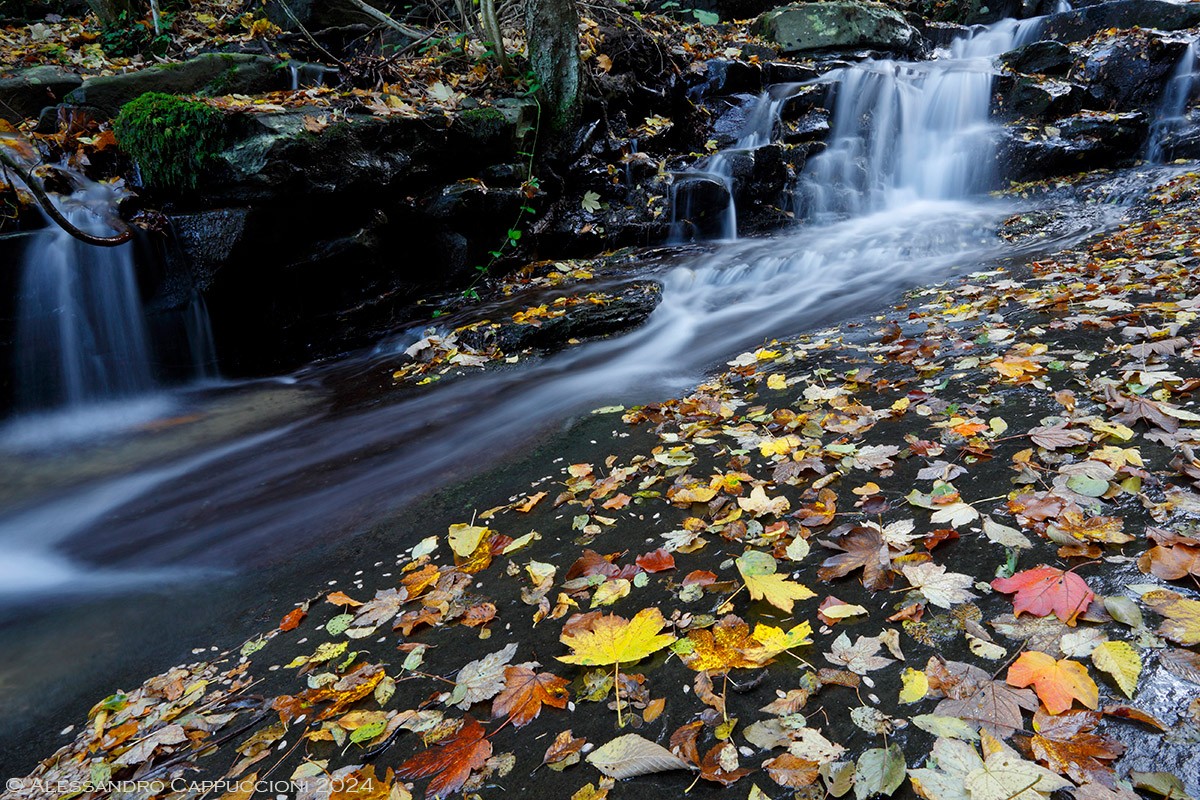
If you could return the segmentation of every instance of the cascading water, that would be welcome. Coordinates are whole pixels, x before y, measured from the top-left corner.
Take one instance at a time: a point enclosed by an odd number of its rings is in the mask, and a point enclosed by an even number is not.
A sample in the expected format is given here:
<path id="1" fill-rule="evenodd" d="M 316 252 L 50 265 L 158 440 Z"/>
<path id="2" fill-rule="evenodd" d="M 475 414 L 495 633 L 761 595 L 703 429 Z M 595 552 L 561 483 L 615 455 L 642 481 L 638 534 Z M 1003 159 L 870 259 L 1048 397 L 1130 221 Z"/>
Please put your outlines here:
<path id="1" fill-rule="evenodd" d="M 96 247 L 81 242 L 54 224 L 36 236 L 24 255 L 18 312 L 17 333 L 19 403 L 26 411 L 71 406 L 143 393 L 154 386 L 146 324 L 135 275 L 131 243 L 112 248 Z M 63 203 L 64 214 L 79 228 L 102 235 L 108 231 L 78 196 Z"/>
<path id="2" fill-rule="evenodd" d="M 670 241 L 677 244 L 695 238 L 696 228 L 692 213 L 696 210 L 696 199 L 705 183 L 718 185 L 724 188 L 725 204 L 717 223 L 709 227 L 714 229 L 711 238 L 727 241 L 737 240 L 737 215 L 733 174 L 734 160 L 739 152 L 751 151 L 771 142 L 782 106 L 801 84 L 780 84 L 771 87 L 759 96 L 747 116 L 737 141 L 733 146 L 701 160 L 688 171 L 678 174 L 672 186 L 671 206 L 672 210 Z"/>
<path id="3" fill-rule="evenodd" d="M 1152 124 L 1147 150 L 1146 159 L 1151 163 L 1162 163 L 1169 155 L 1171 137 L 1184 131 L 1191 126 L 1187 115 L 1189 103 L 1200 93 L 1200 62 L 1196 44 L 1193 40 L 1188 45 L 1166 86 Z"/>
<path id="4" fill-rule="evenodd" d="M 990 98 L 994 69 L 990 58 L 1033 39 L 1042 25 L 1040 20 L 1007 20 L 954 42 L 942 58 L 920 63 L 874 60 L 835 70 L 822 79 L 831 84 L 833 127 L 827 149 L 809 160 L 798 191 L 802 214 L 811 217 L 864 213 L 892 208 L 917 200 L 948 200 L 964 198 L 989 188 L 995 176 L 995 132 L 990 120 Z"/>

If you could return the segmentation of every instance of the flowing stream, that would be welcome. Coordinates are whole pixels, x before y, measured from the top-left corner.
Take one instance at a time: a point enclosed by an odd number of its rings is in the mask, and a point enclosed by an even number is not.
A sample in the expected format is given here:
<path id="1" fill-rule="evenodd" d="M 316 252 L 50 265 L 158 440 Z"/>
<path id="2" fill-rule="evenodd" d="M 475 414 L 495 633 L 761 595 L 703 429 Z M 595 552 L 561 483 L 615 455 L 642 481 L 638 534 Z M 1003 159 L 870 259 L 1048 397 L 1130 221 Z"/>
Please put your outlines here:
<path id="1" fill-rule="evenodd" d="M 1007 21 L 956 44 L 930 62 L 867 61 L 827 74 L 834 114 L 830 148 L 809 162 L 797 192 L 810 222 L 769 238 L 725 242 L 705 253 L 684 255 L 650 270 L 664 286 L 662 301 L 643 327 L 622 336 L 585 344 L 511 370 L 491 371 L 410 392 L 339 393 L 339 376 L 382 370 L 379 352 L 350 355 L 332 367 L 303 371 L 275 389 L 306 398 L 293 413 L 247 425 L 217 443 L 203 441 L 126 469 L 71 482 L 51 492 L 30 490 L 0 509 L 0 604 L 27 600 L 37 594 L 124 588 L 132 581 L 182 578 L 200 570 L 246 570 L 281 559 L 395 514 L 407 500 L 510 458 L 535 437 L 603 404 L 647 402 L 687 390 L 709 369 L 764 341 L 873 311 L 906 288 L 977 270 L 1022 251 L 997 239 L 995 225 L 1017 207 L 985 196 L 996 179 L 988 105 L 991 82 L 989 58 L 1035 35 L 1037 23 Z M 737 147 L 753 147 L 770 140 L 780 96 L 766 93 Z M 115 384 L 133 390 L 146 375 L 134 369 L 144 345 L 130 332 L 112 373 Z M 46 457 L 49 470 L 72 465 L 73 451 Z M 53 239 L 63 259 L 52 268 L 69 271 L 70 242 Z M 702 169 L 721 174 L 723 157 L 718 153 Z M 409 340 L 380 347 L 398 353 Z"/>

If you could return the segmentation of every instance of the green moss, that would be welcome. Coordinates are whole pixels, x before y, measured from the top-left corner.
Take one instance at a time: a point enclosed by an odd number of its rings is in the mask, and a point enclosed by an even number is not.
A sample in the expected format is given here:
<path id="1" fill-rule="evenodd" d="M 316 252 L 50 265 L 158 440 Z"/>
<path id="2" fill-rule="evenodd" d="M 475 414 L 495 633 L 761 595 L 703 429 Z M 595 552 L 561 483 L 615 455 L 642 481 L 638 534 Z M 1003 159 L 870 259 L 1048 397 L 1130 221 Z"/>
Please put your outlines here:
<path id="1" fill-rule="evenodd" d="M 466 110 L 462 112 L 459 118 L 469 135 L 476 139 L 489 140 L 504 134 L 507 130 L 507 120 L 504 114 L 497 109 L 488 107 L 481 107 Z"/>
<path id="2" fill-rule="evenodd" d="M 224 120 L 220 111 L 204 104 L 161 93 L 145 93 L 123 106 L 114 122 L 114 131 L 119 144 L 137 163 L 147 185 L 165 189 L 191 189 L 195 187 L 201 171 L 221 148 L 225 139 Z"/>

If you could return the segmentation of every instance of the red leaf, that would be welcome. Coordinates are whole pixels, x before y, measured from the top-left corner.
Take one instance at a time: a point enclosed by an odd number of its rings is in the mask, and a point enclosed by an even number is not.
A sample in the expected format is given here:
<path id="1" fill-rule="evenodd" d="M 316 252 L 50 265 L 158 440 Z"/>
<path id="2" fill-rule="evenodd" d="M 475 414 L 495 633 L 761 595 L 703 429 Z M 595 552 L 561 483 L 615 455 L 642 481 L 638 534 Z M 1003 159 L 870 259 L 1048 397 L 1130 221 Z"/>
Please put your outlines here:
<path id="1" fill-rule="evenodd" d="M 396 769 L 396 776 L 411 779 L 433 776 L 426 789 L 426 798 L 443 798 L 456 791 L 465 783 L 473 770 L 481 768 L 492 754 L 492 745 L 485 737 L 485 731 L 480 723 L 468 715 L 457 734 L 440 741 L 433 746 L 407 760 Z"/>
<path id="2" fill-rule="evenodd" d="M 1088 608 L 1095 596 L 1084 580 L 1075 574 L 1046 565 L 1017 573 L 1011 577 L 992 580 L 991 586 L 998 591 L 1006 593 L 1016 593 L 1013 599 L 1016 616 L 1026 611 L 1034 616 L 1046 616 L 1052 613 L 1069 625 L 1074 625 L 1077 616 Z"/>
<path id="3" fill-rule="evenodd" d="M 637 557 L 635 561 L 638 567 L 649 573 L 655 573 L 663 571 L 671 570 L 675 568 L 675 561 L 673 555 L 669 552 L 662 548 L 656 550 Z"/>

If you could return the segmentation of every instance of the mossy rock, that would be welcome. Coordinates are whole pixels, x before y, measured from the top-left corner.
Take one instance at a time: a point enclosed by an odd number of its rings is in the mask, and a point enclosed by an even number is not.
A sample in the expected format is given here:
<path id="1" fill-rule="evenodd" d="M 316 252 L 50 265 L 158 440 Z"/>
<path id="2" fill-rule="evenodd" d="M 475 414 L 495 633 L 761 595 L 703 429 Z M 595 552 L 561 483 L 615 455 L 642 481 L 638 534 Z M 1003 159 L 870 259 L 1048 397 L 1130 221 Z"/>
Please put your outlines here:
<path id="1" fill-rule="evenodd" d="M 147 93 L 123 106 L 114 123 L 114 131 L 120 147 L 139 165 L 143 182 L 154 188 L 170 190 L 194 189 L 201 173 L 223 146 L 226 138 L 224 116 L 220 111 L 203 103 L 160 93 Z"/>
<path id="2" fill-rule="evenodd" d="M 278 60 L 262 56 L 243 54 L 209 53 L 179 63 L 159 65 L 135 72 L 90 78 L 64 98 L 69 103 L 92 107 L 107 115 L 115 115 L 124 105 L 147 93 L 223 95 L 232 93 L 254 94 L 277 89 L 286 89 L 290 84 L 290 75 Z"/>
<path id="3" fill-rule="evenodd" d="M 762 37 L 779 45 L 783 52 L 790 53 L 833 49 L 867 47 L 895 51 L 908 51 L 920 45 L 920 36 L 898 11 L 879 3 L 844 0 L 828 0 L 824 2 L 797 3 L 768 11 L 755 21 L 755 31 Z"/>

